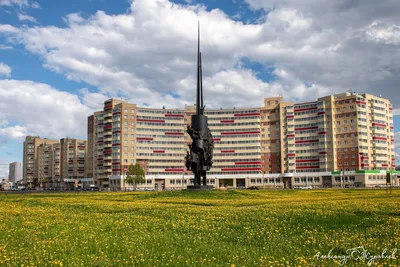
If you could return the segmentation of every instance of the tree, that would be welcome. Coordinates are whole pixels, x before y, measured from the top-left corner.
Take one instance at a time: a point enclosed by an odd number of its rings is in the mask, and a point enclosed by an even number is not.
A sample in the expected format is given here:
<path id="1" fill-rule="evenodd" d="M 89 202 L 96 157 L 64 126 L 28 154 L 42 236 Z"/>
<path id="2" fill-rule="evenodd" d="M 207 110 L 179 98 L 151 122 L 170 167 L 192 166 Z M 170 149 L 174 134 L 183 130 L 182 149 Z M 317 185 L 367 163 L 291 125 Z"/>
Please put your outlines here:
<path id="1" fill-rule="evenodd" d="M 125 181 L 127 183 L 135 186 L 136 189 L 137 185 L 137 184 L 144 183 L 145 181 L 145 175 L 144 171 L 140 165 L 139 164 L 139 163 L 134 164 L 136 165 L 131 164 L 129 167 Z"/>

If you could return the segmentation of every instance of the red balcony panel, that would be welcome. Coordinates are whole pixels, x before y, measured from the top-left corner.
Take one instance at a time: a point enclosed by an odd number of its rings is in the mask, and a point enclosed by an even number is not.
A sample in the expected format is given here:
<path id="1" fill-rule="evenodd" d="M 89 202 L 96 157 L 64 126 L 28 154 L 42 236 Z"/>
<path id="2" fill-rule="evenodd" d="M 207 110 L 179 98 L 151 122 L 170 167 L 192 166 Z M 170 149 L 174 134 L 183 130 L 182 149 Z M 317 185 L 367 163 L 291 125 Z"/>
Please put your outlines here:
<path id="1" fill-rule="evenodd" d="M 122 132 L 120 130 L 116 130 L 112 132 L 113 134 Z"/>
<path id="2" fill-rule="evenodd" d="M 259 161 L 255 161 L 253 162 L 235 162 L 235 165 L 258 165 L 262 163 Z"/>
<path id="3" fill-rule="evenodd" d="M 318 112 L 318 115 L 325 115 L 327 113 L 325 112 Z"/>
<path id="4" fill-rule="evenodd" d="M 320 155 L 327 155 L 329 153 L 325 151 L 323 152 L 319 152 Z"/>
<path id="5" fill-rule="evenodd" d="M 390 111 L 394 109 L 390 107 L 389 109 Z"/>
<path id="6" fill-rule="evenodd" d="M 316 166 L 296 166 L 296 169 L 315 169 L 319 168 L 319 165 L 314 165 Z"/>
<path id="7" fill-rule="evenodd" d="M 165 114 L 165 117 L 173 117 L 180 118 L 184 118 L 184 115 L 178 114 Z"/>
<path id="8" fill-rule="evenodd" d="M 392 126 L 390 126 L 390 129 L 394 129 L 394 127 Z"/>
<path id="9" fill-rule="evenodd" d="M 294 115 L 287 115 L 286 118 L 290 119 L 294 119 Z"/>
<path id="10" fill-rule="evenodd" d="M 79 149 L 84 149 L 86 147 L 84 146 L 78 146 Z"/>
<path id="11" fill-rule="evenodd" d="M 122 113 L 119 111 L 115 112 L 113 112 L 113 115 L 118 115 Z"/>
<path id="12" fill-rule="evenodd" d="M 55 150 L 60 150 L 60 148 L 56 148 Z"/>
<path id="13" fill-rule="evenodd" d="M 362 104 L 366 105 L 367 103 L 364 101 L 356 101 L 357 104 Z"/>
<path id="14" fill-rule="evenodd" d="M 362 159 L 364 159 L 368 160 L 370 158 L 367 156 L 361 156 Z"/>
<path id="15" fill-rule="evenodd" d="M 113 147 L 116 146 L 120 146 L 120 143 L 117 143 L 112 145 Z"/>
<path id="16" fill-rule="evenodd" d="M 294 142 L 297 144 L 306 143 L 312 143 L 319 142 L 319 140 L 299 140 Z"/>
<path id="17" fill-rule="evenodd" d="M 388 167 L 388 164 L 381 164 L 382 167 Z"/>
<path id="18" fill-rule="evenodd" d="M 161 123 L 165 123 L 165 120 L 159 120 L 145 119 L 137 119 L 137 122 L 148 122 Z"/>
<path id="19" fill-rule="evenodd" d="M 304 108 L 298 109 L 294 109 L 294 112 L 299 112 L 306 111 L 315 110 L 318 108 L 316 107 L 313 107 L 309 108 Z"/>
<path id="20" fill-rule="evenodd" d="M 115 172 L 120 171 L 120 169 L 118 168 L 113 168 L 112 171 Z"/>
<path id="21" fill-rule="evenodd" d="M 106 104 L 108 105 L 104 105 L 104 110 L 108 110 L 112 108 L 112 104 Z"/>
<path id="22" fill-rule="evenodd" d="M 101 122 L 96 125 L 100 126 L 105 125 L 103 124 L 105 123 Z"/>
<path id="23" fill-rule="evenodd" d="M 213 138 L 214 143 L 215 142 L 218 142 L 222 140 L 219 138 Z"/>
<path id="24" fill-rule="evenodd" d="M 318 129 L 318 126 L 313 126 L 315 127 L 309 127 L 299 128 L 295 128 L 295 131 L 310 130 L 314 129 Z"/>
<path id="25" fill-rule="evenodd" d="M 33 156 L 35 154 L 29 153 L 28 152 L 27 156 Z"/>
<path id="26" fill-rule="evenodd" d="M 372 123 L 372 126 L 382 127 L 386 127 L 386 125 L 385 124 L 377 123 Z"/>
<path id="27" fill-rule="evenodd" d="M 369 164 L 367 163 L 362 163 L 361 166 L 369 166 Z"/>
<path id="28" fill-rule="evenodd" d="M 378 140 L 387 141 L 387 138 L 383 137 L 373 136 L 373 140 Z"/>
<path id="29" fill-rule="evenodd" d="M 221 132 L 221 135 L 244 135 L 248 134 L 246 135 L 255 134 L 260 134 L 260 131 L 247 131 L 249 132 L 244 131 L 242 132 Z"/>
<path id="30" fill-rule="evenodd" d="M 222 172 L 233 171 L 261 171 L 261 168 L 222 168 L 221 170 Z"/>
<path id="31" fill-rule="evenodd" d="M 288 134 L 287 137 L 293 138 L 294 136 L 295 138 L 295 134 Z"/>
<path id="32" fill-rule="evenodd" d="M 103 153 L 103 154 L 108 155 L 108 154 L 112 154 L 112 150 L 105 150 Z"/>
<path id="33" fill-rule="evenodd" d="M 393 161 L 395 161 L 395 158 L 390 159 Z"/>
<path id="34" fill-rule="evenodd" d="M 221 153 L 235 153 L 235 150 L 221 150 Z"/>
<path id="35" fill-rule="evenodd" d="M 97 164 L 97 166 L 103 166 L 103 164 Z"/>
<path id="36" fill-rule="evenodd" d="M 98 157 L 97 160 L 103 160 L 103 157 Z"/>
<path id="37" fill-rule="evenodd" d="M 153 153 L 165 153 L 165 150 L 153 150 Z"/>
<path id="38" fill-rule="evenodd" d="M 184 133 L 182 132 L 165 132 L 165 135 L 184 135 Z"/>
<path id="39" fill-rule="evenodd" d="M 112 129 L 112 125 L 106 125 L 105 127 L 104 125 L 104 130 L 111 130 Z"/>
<path id="40" fill-rule="evenodd" d="M 186 170 L 182 169 L 176 169 L 172 168 L 168 168 L 163 171 L 168 172 L 183 172 Z"/>
<path id="41" fill-rule="evenodd" d="M 324 135 L 328 133 L 326 132 L 319 132 L 318 134 Z"/>
<path id="42" fill-rule="evenodd" d="M 153 138 L 149 138 L 139 137 L 135 139 L 138 141 L 153 141 Z"/>
<path id="43" fill-rule="evenodd" d="M 255 116 L 260 116 L 260 113 L 248 113 L 246 114 L 234 114 L 235 117 L 240 117 Z"/>
<path id="44" fill-rule="evenodd" d="M 97 143 L 103 143 L 105 141 L 101 140 L 98 140 Z"/>
<path id="45" fill-rule="evenodd" d="M 120 162 L 114 162 L 111 164 L 116 165 L 120 165 Z"/>
<path id="46" fill-rule="evenodd" d="M 313 162 L 319 162 L 319 159 L 310 159 L 306 160 L 296 160 L 296 163 Z"/>
<path id="47" fill-rule="evenodd" d="M 234 123 L 234 120 L 221 120 L 220 123 Z"/>
<path id="48" fill-rule="evenodd" d="M 391 142 L 394 142 L 394 139 L 390 139 Z"/>
<path id="49" fill-rule="evenodd" d="M 294 153 L 290 153 L 289 152 L 288 157 L 295 157 L 297 155 Z"/>

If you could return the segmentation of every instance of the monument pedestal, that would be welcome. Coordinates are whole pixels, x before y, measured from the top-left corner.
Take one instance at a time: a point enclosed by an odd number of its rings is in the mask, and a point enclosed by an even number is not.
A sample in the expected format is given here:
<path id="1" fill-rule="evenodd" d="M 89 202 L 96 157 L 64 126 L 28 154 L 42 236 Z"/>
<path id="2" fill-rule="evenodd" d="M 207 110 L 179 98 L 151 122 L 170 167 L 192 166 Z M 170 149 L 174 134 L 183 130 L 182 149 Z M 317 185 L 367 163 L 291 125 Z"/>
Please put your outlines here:
<path id="1" fill-rule="evenodd" d="M 192 191 L 208 190 L 213 190 L 214 188 L 213 186 L 209 185 L 189 185 L 188 187 L 187 185 L 187 190 Z"/>

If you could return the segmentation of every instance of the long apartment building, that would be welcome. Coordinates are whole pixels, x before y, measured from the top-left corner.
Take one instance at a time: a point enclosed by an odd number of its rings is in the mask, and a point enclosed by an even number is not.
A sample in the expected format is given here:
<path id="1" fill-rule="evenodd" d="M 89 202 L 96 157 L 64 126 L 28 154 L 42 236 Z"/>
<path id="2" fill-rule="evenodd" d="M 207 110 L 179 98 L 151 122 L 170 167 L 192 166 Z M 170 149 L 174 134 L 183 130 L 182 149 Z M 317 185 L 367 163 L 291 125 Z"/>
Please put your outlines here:
<path id="1" fill-rule="evenodd" d="M 392 108 L 389 100 L 367 94 L 361 95 L 349 92 L 320 98 L 315 101 L 302 103 L 284 102 L 282 97 L 266 98 L 263 106 L 257 108 L 206 110 L 215 145 L 214 152 L 214 164 L 208 175 L 209 183 L 217 187 L 226 185 L 235 186 L 246 186 L 250 185 L 284 187 L 293 187 L 297 185 L 332 186 L 357 183 L 361 186 L 367 186 L 383 179 L 387 171 L 394 169 L 394 140 Z M 87 165 L 92 166 L 91 172 L 98 186 L 120 188 L 124 187 L 123 178 L 130 164 L 138 163 L 145 169 L 147 181 L 143 186 L 161 188 L 175 188 L 183 187 L 190 183 L 192 175 L 184 169 L 184 157 L 191 141 L 186 129 L 195 110 L 193 106 L 186 106 L 184 110 L 144 108 L 121 100 L 111 99 L 104 102 L 104 109 L 96 113 L 88 118 L 88 142 Z"/>
<path id="2" fill-rule="evenodd" d="M 24 151 L 23 160 L 24 164 L 23 169 L 23 175 L 24 183 L 31 187 L 35 187 L 40 185 L 47 184 L 52 187 L 58 187 L 65 186 L 65 183 L 72 182 L 76 179 L 85 178 L 85 165 L 86 141 L 70 138 L 64 138 L 59 141 L 42 138 L 35 136 L 27 136 L 24 145 Z"/>

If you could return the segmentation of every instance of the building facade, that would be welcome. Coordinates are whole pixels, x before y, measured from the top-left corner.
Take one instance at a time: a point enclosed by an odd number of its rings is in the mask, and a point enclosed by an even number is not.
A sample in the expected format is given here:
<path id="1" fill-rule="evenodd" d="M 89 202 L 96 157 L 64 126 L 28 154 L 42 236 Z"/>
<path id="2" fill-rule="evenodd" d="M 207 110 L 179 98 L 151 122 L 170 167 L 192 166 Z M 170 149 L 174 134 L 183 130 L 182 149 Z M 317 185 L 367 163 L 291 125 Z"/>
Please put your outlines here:
<path id="1" fill-rule="evenodd" d="M 352 185 L 366 186 L 373 185 L 388 171 L 394 170 L 394 140 L 392 108 L 389 100 L 367 94 L 362 95 L 348 92 L 319 98 L 315 101 L 302 103 L 284 102 L 282 97 L 266 98 L 261 108 L 205 110 L 215 145 L 214 152 L 214 164 L 208 175 L 209 183 L 215 187 L 226 186 L 240 187 L 253 185 L 265 187 L 292 187 L 308 185 L 329 187 Z M 193 106 L 186 106 L 184 110 L 143 108 L 121 100 L 111 99 L 105 101 L 103 110 L 96 113 L 88 118 L 88 158 L 93 167 L 93 177 L 96 184 L 102 187 L 125 188 L 124 177 L 130 164 L 138 163 L 144 168 L 147 180 L 143 187 L 160 188 L 183 188 L 192 181 L 191 173 L 185 170 L 184 161 L 188 145 L 191 141 L 186 129 L 195 110 Z"/>
<path id="2" fill-rule="evenodd" d="M 23 144 L 23 178 L 24 184 L 26 184 L 28 188 L 34 187 L 39 184 L 39 178 L 38 159 L 39 161 L 38 147 L 43 144 L 53 144 L 58 143 L 58 141 L 45 138 L 41 138 L 37 136 L 27 136 Z"/>
<path id="3" fill-rule="evenodd" d="M 86 140 L 82 140 L 71 138 L 64 138 L 59 141 L 51 140 L 44 138 L 28 136 L 24 143 L 24 167 L 23 171 L 24 183 L 31 188 L 39 186 L 44 187 L 53 187 L 58 188 L 69 187 L 77 179 L 84 179 L 85 177 Z"/>
<path id="4" fill-rule="evenodd" d="M 13 183 L 14 184 L 22 179 L 22 174 L 21 163 L 19 162 L 14 162 L 9 164 L 9 172 L 8 181 Z"/>

